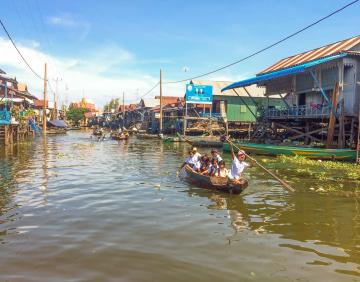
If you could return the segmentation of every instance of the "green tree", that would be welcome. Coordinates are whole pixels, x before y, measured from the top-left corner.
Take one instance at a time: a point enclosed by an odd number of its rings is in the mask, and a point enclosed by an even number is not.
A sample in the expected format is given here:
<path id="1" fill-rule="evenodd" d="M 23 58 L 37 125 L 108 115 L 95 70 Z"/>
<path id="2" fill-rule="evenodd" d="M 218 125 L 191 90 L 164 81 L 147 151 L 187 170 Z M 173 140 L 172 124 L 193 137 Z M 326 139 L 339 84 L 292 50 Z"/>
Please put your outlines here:
<path id="1" fill-rule="evenodd" d="M 120 102 L 119 98 L 114 98 L 116 99 L 111 99 L 110 102 L 104 105 L 104 111 L 106 112 L 110 112 L 113 108 L 116 112 L 118 110 L 120 103 Z"/>
<path id="2" fill-rule="evenodd" d="M 75 125 L 79 125 L 79 123 L 83 118 L 84 120 L 84 114 L 89 111 L 88 109 L 84 108 L 77 108 L 71 107 L 67 113 L 66 115 L 68 120 L 71 120 L 74 124 Z"/>

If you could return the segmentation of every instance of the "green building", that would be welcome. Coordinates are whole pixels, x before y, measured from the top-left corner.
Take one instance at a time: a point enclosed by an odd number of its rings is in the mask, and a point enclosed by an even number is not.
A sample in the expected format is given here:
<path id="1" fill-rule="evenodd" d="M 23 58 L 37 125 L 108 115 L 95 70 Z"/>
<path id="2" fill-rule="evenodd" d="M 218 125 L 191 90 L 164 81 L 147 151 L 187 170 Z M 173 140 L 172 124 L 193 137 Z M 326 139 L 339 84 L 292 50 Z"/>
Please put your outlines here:
<path id="1" fill-rule="evenodd" d="M 192 83 L 199 85 L 213 85 L 213 93 L 212 116 L 220 115 L 225 109 L 229 123 L 230 122 L 255 122 L 257 118 L 261 115 L 262 109 L 269 108 L 280 108 L 284 106 L 284 103 L 280 96 L 271 96 L 271 98 L 266 97 L 264 88 L 257 87 L 254 85 L 247 87 L 245 91 L 244 88 L 222 92 L 221 89 L 233 83 L 232 82 L 226 81 L 193 80 Z"/>

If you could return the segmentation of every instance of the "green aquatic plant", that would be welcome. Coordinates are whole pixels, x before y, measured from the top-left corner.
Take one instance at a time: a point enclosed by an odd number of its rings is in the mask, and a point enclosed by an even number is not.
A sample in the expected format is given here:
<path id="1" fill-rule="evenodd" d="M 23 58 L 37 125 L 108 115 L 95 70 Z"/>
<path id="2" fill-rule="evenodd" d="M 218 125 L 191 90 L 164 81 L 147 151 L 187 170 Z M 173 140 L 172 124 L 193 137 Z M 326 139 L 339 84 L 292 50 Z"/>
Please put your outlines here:
<path id="1" fill-rule="evenodd" d="M 308 159 L 301 156 L 288 156 L 282 155 L 277 157 L 277 164 L 283 168 L 282 171 L 289 175 L 294 179 L 300 178 L 302 183 L 306 182 L 311 183 L 313 189 L 319 192 L 323 190 L 327 192 L 340 191 L 352 191 L 359 190 L 360 182 L 360 166 L 352 163 L 337 162 L 331 161 L 323 161 Z"/>

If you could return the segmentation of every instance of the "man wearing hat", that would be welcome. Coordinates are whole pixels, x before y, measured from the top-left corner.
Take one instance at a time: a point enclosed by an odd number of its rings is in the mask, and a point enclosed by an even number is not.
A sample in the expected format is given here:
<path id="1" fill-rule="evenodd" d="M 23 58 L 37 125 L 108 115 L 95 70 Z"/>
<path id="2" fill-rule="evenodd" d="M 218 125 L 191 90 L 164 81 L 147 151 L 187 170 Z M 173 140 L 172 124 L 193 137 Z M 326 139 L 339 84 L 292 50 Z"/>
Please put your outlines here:
<path id="1" fill-rule="evenodd" d="M 233 159 L 232 164 L 231 171 L 229 177 L 230 179 L 239 180 L 242 176 L 242 174 L 245 169 L 245 168 L 249 167 L 249 164 L 245 162 L 246 158 L 246 154 L 243 150 L 239 150 L 236 155 L 235 155 L 232 143 L 228 143 L 230 144 L 232 159 Z"/>

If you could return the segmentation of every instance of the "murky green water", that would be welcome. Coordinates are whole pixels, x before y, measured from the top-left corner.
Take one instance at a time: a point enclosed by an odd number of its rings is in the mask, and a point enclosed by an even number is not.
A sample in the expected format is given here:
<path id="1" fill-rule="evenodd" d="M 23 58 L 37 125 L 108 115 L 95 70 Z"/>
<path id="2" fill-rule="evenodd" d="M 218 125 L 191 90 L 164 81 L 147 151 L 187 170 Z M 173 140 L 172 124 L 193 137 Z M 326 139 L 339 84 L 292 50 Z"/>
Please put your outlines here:
<path id="1" fill-rule="evenodd" d="M 49 136 L 46 143 L 41 139 L 0 152 L 0 281 L 360 281 L 360 199 L 332 194 L 310 193 L 308 185 L 299 181 L 295 183 L 298 192 L 290 194 L 256 168 L 251 168 L 247 174 L 250 181 L 249 188 L 240 196 L 217 194 L 194 187 L 176 178 L 176 171 L 186 151 L 186 144 L 166 145 L 157 141 L 144 141 L 134 138 L 126 142 L 107 141 L 97 142 L 89 140 L 89 133 L 72 132 L 65 136 Z"/>

